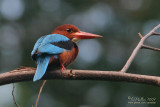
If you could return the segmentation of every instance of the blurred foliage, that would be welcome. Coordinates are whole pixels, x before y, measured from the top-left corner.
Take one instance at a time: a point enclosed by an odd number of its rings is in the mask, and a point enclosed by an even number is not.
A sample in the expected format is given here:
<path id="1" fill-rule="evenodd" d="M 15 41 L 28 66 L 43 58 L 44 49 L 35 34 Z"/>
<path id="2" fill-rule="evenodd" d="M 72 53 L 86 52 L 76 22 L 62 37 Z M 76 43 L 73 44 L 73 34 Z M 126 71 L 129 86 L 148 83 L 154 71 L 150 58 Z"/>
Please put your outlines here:
<path id="1" fill-rule="evenodd" d="M 21 66 L 31 66 L 36 67 L 30 56 L 30 53 L 37 39 L 43 35 L 50 34 L 55 27 L 64 24 L 73 24 L 80 28 L 81 30 L 102 35 L 104 39 L 86 40 L 79 42 L 80 53 L 76 61 L 69 68 L 77 69 L 106 70 L 120 70 L 132 52 L 139 40 L 138 34 L 136 33 L 141 32 L 143 36 L 152 29 L 152 28 L 160 23 L 159 5 L 160 1 L 156 0 L 118 0 L 120 1 L 112 0 L 36 0 L 0 0 L 0 72 L 6 72 Z M 158 107 L 160 104 L 160 88 L 158 87 L 148 85 L 122 82 L 98 81 L 85 81 L 87 80 L 80 81 L 58 80 L 49 80 L 43 90 L 39 103 L 39 107 L 113 107 Z M 136 57 L 128 72 L 140 74 L 160 76 L 160 57 L 159 53 L 149 50 L 141 50 Z M 16 95 L 17 103 L 21 105 L 21 107 L 30 107 L 35 104 L 39 89 L 43 81 L 40 81 L 35 83 L 31 82 L 16 83 Z M 0 91 L 0 106 L 7 107 L 14 106 L 11 94 L 12 88 L 12 84 L 9 85 L 1 86 Z M 128 104 L 128 97 L 141 98 L 141 97 L 148 98 L 146 97 L 156 98 L 156 104 Z M 152 37 L 145 42 L 148 44 L 156 47 L 160 47 L 160 37 Z"/>

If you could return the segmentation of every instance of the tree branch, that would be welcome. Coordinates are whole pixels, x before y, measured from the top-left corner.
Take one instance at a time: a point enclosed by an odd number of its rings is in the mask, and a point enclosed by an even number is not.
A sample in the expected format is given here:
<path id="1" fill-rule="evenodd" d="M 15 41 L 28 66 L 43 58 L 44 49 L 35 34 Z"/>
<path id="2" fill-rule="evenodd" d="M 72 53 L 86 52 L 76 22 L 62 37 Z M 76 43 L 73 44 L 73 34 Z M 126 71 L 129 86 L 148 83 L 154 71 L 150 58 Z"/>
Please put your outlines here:
<path id="1" fill-rule="evenodd" d="M 143 38 L 142 34 L 139 32 L 138 34 L 141 40 Z"/>
<path id="2" fill-rule="evenodd" d="M 117 81 L 122 81 L 126 82 L 141 83 L 148 84 L 156 86 L 160 86 L 160 77 L 153 76 L 141 75 L 137 74 L 123 73 L 115 71 L 100 71 L 82 70 L 65 70 L 63 71 L 57 70 L 53 71 L 50 71 L 46 73 L 42 79 L 42 80 L 49 79 L 58 79 L 75 80 L 100 80 Z M 27 81 L 32 81 L 36 69 L 31 67 L 22 67 L 17 69 L 16 69 L 12 71 L 0 74 L 0 85 L 3 85 L 11 83 Z"/>
<path id="3" fill-rule="evenodd" d="M 13 82 L 13 84 L 12 95 L 14 103 L 16 106 L 16 107 L 20 107 L 17 103 L 14 95 L 14 91 L 15 87 Z"/>
<path id="4" fill-rule="evenodd" d="M 160 35 L 160 33 L 153 32 L 152 35 Z"/>
<path id="5" fill-rule="evenodd" d="M 47 81 L 48 80 L 44 80 L 42 86 L 40 88 L 36 102 L 35 107 L 39 106 L 38 105 L 38 102 L 42 91 L 44 86 Z"/>
<path id="6" fill-rule="evenodd" d="M 158 48 L 153 47 L 145 45 L 141 45 L 143 46 L 140 48 L 144 49 L 142 48 L 147 49 L 148 49 L 156 51 L 160 51 L 160 49 Z"/>
<path id="7" fill-rule="evenodd" d="M 138 34 L 140 37 L 141 38 L 140 41 L 136 47 L 133 51 L 131 55 L 124 66 L 120 71 L 120 72 L 124 72 L 123 73 L 127 71 L 134 59 L 137 54 L 142 47 L 143 45 L 143 48 L 150 49 L 152 48 L 148 48 L 144 47 L 144 41 L 148 38 L 153 35 L 160 35 L 160 33 L 156 33 L 155 31 L 159 28 L 160 28 L 160 24 L 158 25 L 154 28 L 147 34 L 144 36 L 141 35 L 141 33 L 138 33 Z M 154 50 L 153 48 L 152 50 Z"/>

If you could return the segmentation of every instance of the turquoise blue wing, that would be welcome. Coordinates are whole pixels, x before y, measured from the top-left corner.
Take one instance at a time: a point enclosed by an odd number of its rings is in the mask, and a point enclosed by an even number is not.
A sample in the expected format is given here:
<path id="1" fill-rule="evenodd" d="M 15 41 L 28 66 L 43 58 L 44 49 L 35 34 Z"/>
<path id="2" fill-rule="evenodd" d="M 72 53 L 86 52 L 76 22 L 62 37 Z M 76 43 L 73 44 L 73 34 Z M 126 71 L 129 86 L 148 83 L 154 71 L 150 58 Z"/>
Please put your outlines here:
<path id="1" fill-rule="evenodd" d="M 45 36 L 45 37 L 41 43 L 38 48 L 38 51 L 37 51 L 40 55 L 41 53 L 54 54 L 59 54 L 63 52 L 64 50 L 64 49 L 54 45 L 51 43 L 56 43 L 61 41 L 63 41 L 61 42 L 68 41 L 70 40 L 65 36 L 58 34 L 52 34 Z"/>
<path id="2" fill-rule="evenodd" d="M 43 40 L 45 37 L 46 36 L 41 36 L 43 37 L 39 38 L 35 44 L 33 49 L 31 53 L 31 56 L 33 56 L 35 52 L 36 52 L 38 48 L 41 44 Z"/>
<path id="3" fill-rule="evenodd" d="M 44 44 L 46 45 L 42 45 L 39 47 L 37 52 L 39 53 L 37 54 L 46 54 L 44 53 L 49 54 L 59 54 L 63 52 L 65 50 L 57 46 L 50 44 Z"/>

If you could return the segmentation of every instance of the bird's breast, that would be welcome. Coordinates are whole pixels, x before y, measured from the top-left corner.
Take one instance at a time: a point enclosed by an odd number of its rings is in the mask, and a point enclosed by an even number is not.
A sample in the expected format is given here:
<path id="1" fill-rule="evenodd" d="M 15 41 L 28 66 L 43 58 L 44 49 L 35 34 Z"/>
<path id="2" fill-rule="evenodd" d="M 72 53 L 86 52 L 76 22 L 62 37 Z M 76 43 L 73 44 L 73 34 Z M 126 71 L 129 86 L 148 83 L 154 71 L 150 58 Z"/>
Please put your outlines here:
<path id="1" fill-rule="evenodd" d="M 79 51 L 77 46 L 74 42 L 74 47 L 70 50 L 69 51 L 65 51 L 62 53 L 58 55 L 58 56 L 60 63 L 64 65 L 65 67 L 71 64 L 76 58 L 78 54 L 78 50 Z"/>
<path id="2" fill-rule="evenodd" d="M 73 42 L 73 47 L 69 50 L 67 50 L 63 49 L 65 50 L 61 53 L 57 55 L 53 55 L 50 60 L 49 63 L 49 68 L 60 68 L 61 67 L 61 63 L 62 64 L 66 67 L 72 63 L 76 58 L 78 54 L 79 50 L 77 44 Z"/>

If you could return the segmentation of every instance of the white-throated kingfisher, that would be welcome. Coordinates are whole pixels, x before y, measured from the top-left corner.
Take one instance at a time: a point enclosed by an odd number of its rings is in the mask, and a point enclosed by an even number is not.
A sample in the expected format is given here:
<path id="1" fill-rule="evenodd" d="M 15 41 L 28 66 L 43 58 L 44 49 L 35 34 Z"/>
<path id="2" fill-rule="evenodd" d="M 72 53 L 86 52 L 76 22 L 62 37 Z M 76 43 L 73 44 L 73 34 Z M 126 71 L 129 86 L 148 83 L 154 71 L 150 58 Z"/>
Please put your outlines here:
<path id="1" fill-rule="evenodd" d="M 62 70 L 63 70 L 74 61 L 78 54 L 79 50 L 77 45 L 76 42 L 81 39 L 89 39 L 103 37 L 98 35 L 80 31 L 78 28 L 73 25 L 67 24 L 66 25 L 62 25 L 56 28 L 51 34 L 43 36 L 37 40 L 31 53 L 32 59 L 36 62 L 37 66 L 36 72 L 34 76 L 33 81 L 36 81 L 41 79 L 47 70 L 48 69 L 55 69 L 59 68 Z"/>

